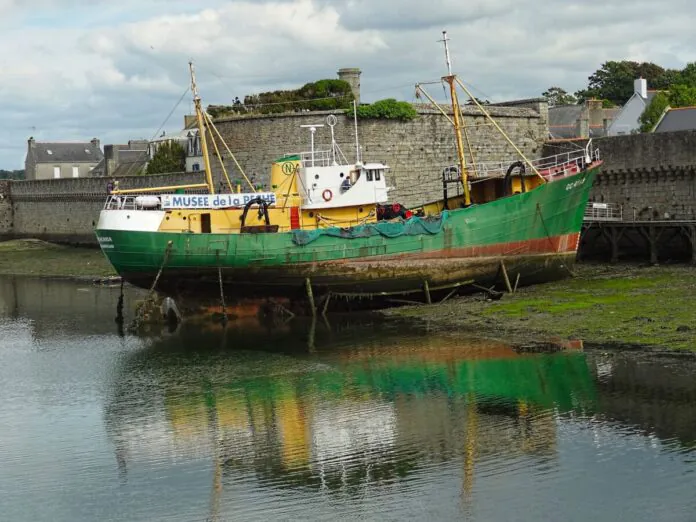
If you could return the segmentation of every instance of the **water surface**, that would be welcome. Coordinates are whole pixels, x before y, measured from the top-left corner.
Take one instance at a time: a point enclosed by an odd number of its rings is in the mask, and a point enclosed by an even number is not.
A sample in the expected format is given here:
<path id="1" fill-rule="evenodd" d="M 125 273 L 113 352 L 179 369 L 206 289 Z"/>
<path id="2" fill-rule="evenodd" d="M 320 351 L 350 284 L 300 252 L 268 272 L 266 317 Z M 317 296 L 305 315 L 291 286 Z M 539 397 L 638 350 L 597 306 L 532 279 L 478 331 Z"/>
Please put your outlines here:
<path id="1" fill-rule="evenodd" d="M 523 354 L 503 343 L 469 339 L 361 316 L 317 322 L 264 323 L 248 318 L 224 330 L 218 325 L 190 326 L 169 335 L 140 338 L 119 335 L 114 319 L 118 290 L 66 282 L 0 278 L 0 502 L 3 520 L 182 520 L 684 520 L 696 520 L 696 364 L 689 359 L 652 358 L 585 353 L 576 345 L 559 354 Z M 126 295 L 127 310 L 136 296 Z"/>

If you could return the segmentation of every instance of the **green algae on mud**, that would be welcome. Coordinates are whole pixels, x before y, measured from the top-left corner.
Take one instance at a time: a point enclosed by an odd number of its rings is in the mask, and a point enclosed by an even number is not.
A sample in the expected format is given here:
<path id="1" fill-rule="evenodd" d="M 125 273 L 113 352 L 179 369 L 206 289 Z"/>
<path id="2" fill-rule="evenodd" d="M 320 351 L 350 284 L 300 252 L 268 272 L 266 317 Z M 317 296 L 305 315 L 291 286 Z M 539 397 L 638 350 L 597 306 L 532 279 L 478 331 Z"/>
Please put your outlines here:
<path id="1" fill-rule="evenodd" d="M 97 249 L 71 247 L 53 244 L 38 240 L 13 240 L 0 243 L 0 275 L 15 276 L 62 277 L 87 278 L 114 276 L 115 272 L 101 251 Z"/>
<path id="2" fill-rule="evenodd" d="M 435 328 L 454 329 L 525 342 L 544 341 L 550 338 L 579 339 L 593 345 L 611 347 L 628 346 L 663 349 L 696 351 L 696 268 L 685 266 L 642 267 L 634 265 L 602 265 L 584 264 L 576 266 L 576 276 L 565 280 L 522 288 L 514 294 L 506 294 L 499 301 L 487 301 L 475 296 L 451 300 L 441 305 L 412 306 L 384 311 L 388 316 L 422 318 Z"/>

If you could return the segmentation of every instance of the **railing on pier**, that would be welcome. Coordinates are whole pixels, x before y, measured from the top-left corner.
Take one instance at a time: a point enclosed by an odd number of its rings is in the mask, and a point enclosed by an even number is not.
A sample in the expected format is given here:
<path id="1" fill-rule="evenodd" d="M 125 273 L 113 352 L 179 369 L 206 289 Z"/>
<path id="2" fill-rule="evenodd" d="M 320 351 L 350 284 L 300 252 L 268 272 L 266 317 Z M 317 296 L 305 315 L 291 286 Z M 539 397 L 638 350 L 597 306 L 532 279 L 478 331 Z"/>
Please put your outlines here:
<path id="1" fill-rule="evenodd" d="M 610 203 L 599 203 L 589 202 L 584 213 L 584 221 L 589 222 L 623 221 L 623 207 L 624 206 Z"/>

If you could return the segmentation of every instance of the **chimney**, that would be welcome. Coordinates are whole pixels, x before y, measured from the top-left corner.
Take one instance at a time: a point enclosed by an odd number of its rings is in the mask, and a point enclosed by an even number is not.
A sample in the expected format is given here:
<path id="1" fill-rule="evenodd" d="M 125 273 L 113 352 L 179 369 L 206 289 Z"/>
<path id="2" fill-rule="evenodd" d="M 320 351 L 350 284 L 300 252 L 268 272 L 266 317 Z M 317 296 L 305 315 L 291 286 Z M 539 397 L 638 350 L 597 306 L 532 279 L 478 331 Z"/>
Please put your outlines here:
<path id="1" fill-rule="evenodd" d="M 639 95 L 644 99 L 647 99 L 647 80 L 642 78 L 634 80 L 634 92 Z"/>
<path id="2" fill-rule="evenodd" d="M 96 138 L 94 138 L 89 142 L 96 148 L 100 148 L 100 140 Z"/>
<path id="3" fill-rule="evenodd" d="M 342 68 L 337 73 L 340 80 L 344 80 L 350 84 L 352 92 L 357 103 L 360 104 L 360 82 L 361 70 L 358 68 Z"/>

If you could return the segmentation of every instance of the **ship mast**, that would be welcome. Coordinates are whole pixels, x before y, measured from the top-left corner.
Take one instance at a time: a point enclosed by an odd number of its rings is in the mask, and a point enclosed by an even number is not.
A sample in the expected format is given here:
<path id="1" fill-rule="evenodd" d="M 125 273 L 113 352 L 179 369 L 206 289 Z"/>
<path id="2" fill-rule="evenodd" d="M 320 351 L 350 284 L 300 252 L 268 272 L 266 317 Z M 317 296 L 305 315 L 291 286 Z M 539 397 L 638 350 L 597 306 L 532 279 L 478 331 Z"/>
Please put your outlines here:
<path id="1" fill-rule="evenodd" d="M 465 158 L 463 141 L 461 131 L 462 127 L 461 120 L 461 110 L 456 91 L 456 84 L 457 78 L 452 72 L 451 62 L 448 44 L 447 32 L 443 30 L 443 40 L 441 40 L 444 44 L 445 49 L 446 61 L 448 69 L 448 75 L 442 78 L 449 84 L 453 111 L 453 123 L 455 131 L 456 146 L 459 165 L 464 194 L 465 206 L 471 205 L 471 201 L 468 178 L 468 172 Z"/>
<path id="2" fill-rule="evenodd" d="M 206 182 L 210 194 L 215 194 L 212 178 L 212 173 L 207 144 L 205 123 L 201 106 L 201 99 L 198 92 L 193 63 L 189 62 L 190 73 L 191 77 L 191 89 L 193 94 L 194 104 L 195 108 L 203 158 L 206 176 Z"/>

